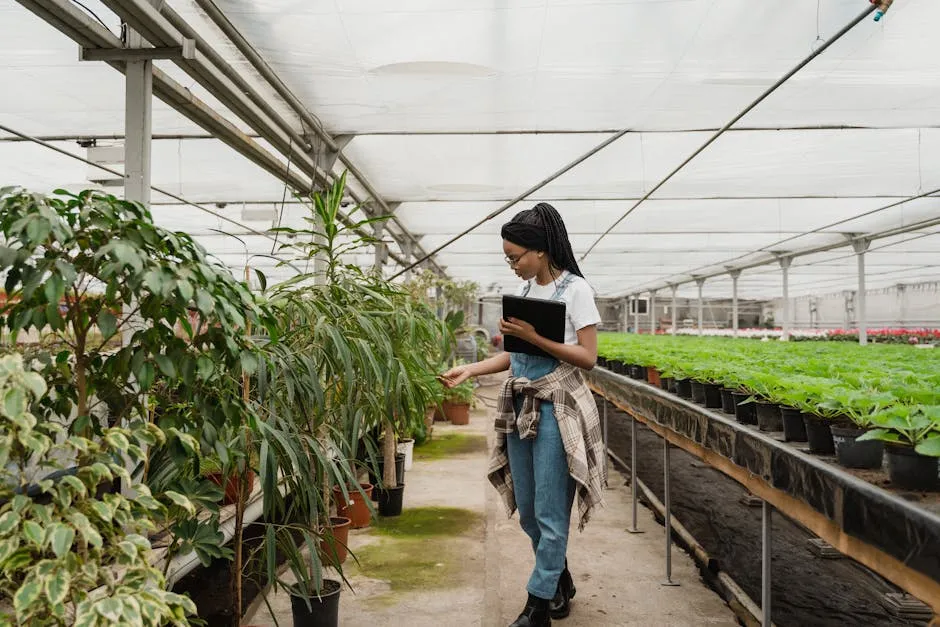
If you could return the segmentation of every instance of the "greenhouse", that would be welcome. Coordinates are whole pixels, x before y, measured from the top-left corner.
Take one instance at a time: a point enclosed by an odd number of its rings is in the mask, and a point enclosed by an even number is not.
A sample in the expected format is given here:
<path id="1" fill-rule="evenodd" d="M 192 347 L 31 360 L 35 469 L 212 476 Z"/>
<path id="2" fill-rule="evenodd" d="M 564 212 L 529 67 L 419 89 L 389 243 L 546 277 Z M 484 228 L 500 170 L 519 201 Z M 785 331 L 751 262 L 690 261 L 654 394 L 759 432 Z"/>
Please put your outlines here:
<path id="1" fill-rule="evenodd" d="M 15 0 L 0 7 L 0 625 L 438 626 L 649 625 L 940 625 L 940 245 L 940 4 L 932 0 L 603 0 L 477 1 Z"/>

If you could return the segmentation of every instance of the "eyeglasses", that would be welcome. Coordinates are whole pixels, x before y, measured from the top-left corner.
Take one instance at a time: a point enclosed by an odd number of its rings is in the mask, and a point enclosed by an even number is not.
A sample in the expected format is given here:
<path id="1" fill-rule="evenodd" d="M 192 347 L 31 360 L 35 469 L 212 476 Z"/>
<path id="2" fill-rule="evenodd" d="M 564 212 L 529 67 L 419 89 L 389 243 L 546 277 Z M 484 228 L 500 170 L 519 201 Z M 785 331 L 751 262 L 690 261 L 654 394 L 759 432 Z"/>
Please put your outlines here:
<path id="1" fill-rule="evenodd" d="M 525 255 L 533 250 L 529 249 L 520 254 L 519 256 L 514 258 L 509 256 L 505 256 L 504 259 L 509 266 L 514 268 Z"/>

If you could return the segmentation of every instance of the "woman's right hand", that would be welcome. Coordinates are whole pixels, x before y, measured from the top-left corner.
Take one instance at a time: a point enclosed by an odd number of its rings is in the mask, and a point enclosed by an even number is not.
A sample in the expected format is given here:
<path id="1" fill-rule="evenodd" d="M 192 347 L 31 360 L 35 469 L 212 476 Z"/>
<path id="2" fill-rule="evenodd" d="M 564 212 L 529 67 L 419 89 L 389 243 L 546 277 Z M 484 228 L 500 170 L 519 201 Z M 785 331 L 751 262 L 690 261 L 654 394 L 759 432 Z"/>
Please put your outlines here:
<path id="1" fill-rule="evenodd" d="M 462 365 L 453 368 L 441 375 L 441 382 L 448 388 L 453 388 L 473 376 L 469 365 Z"/>

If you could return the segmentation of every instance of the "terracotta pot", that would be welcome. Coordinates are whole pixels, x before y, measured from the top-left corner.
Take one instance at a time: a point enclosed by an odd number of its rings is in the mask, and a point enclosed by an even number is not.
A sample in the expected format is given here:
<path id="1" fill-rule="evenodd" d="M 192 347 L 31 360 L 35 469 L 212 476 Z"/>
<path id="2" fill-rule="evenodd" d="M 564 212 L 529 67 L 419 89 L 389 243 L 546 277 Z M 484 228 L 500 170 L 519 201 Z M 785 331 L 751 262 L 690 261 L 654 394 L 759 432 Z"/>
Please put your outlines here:
<path id="1" fill-rule="evenodd" d="M 659 387 L 660 385 L 660 373 L 656 368 L 652 367 L 647 367 L 647 379 L 650 384 Z"/>
<path id="2" fill-rule="evenodd" d="M 337 512 L 339 516 L 351 519 L 351 528 L 361 528 L 370 525 L 371 513 L 369 505 L 373 488 L 372 484 L 360 484 L 365 496 L 353 487 L 347 487 L 349 501 L 344 497 L 341 489 L 338 485 L 333 487 L 333 492 L 337 505 Z"/>
<path id="3" fill-rule="evenodd" d="M 466 403 L 453 403 L 446 401 L 443 404 L 444 413 L 447 419 L 450 420 L 453 425 L 465 425 L 469 424 L 469 415 L 470 405 Z"/>
<path id="4" fill-rule="evenodd" d="M 329 526 L 323 529 L 323 535 L 319 547 L 321 558 L 324 564 L 335 566 L 344 563 L 348 555 L 347 545 L 348 541 L 348 534 L 351 523 L 351 519 L 344 517 L 331 517 Z"/>
<path id="5" fill-rule="evenodd" d="M 238 477 L 232 474 L 225 483 L 224 488 L 224 497 L 222 503 L 223 506 L 234 504 L 238 498 Z M 224 478 L 222 473 L 216 472 L 205 474 L 205 477 L 222 488 Z M 248 494 L 251 494 L 254 487 L 254 481 L 255 477 L 254 472 L 249 470 L 247 474 L 247 486 Z"/>

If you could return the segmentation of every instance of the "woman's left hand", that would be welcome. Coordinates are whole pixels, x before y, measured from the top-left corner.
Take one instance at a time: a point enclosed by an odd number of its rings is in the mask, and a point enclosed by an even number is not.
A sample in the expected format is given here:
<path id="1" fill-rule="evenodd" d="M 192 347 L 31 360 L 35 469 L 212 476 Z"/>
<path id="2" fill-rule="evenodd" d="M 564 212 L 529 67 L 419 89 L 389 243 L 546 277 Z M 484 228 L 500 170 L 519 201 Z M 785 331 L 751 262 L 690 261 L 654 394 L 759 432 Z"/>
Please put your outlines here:
<path id="1" fill-rule="evenodd" d="M 509 318 L 508 321 L 504 319 L 499 319 L 499 331 L 505 335 L 511 335 L 533 344 L 538 335 L 533 325 L 525 321 L 514 318 Z"/>

